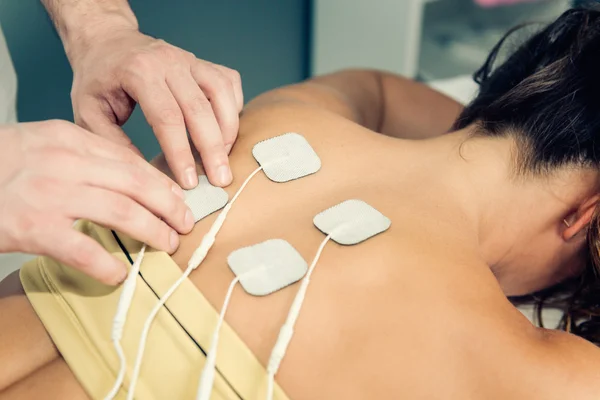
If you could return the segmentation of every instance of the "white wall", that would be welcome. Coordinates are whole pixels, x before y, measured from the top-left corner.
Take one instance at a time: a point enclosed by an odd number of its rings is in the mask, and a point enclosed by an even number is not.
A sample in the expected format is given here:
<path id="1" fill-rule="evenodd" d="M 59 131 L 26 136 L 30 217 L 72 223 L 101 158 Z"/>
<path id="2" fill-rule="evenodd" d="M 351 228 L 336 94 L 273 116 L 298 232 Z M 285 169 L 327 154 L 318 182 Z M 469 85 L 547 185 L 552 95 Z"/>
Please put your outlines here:
<path id="1" fill-rule="evenodd" d="M 376 68 L 414 77 L 418 67 L 418 54 L 420 43 L 422 19 L 424 4 L 432 0 L 314 0 L 313 13 L 311 75 L 318 75 L 346 68 Z"/>

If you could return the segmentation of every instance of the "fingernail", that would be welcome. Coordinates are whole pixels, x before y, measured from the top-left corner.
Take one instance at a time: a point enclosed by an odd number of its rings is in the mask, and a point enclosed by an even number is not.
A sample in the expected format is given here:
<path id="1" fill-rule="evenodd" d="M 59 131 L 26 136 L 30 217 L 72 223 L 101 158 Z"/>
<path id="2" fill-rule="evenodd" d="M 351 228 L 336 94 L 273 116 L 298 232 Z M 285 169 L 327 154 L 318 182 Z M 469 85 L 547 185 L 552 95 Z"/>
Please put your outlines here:
<path id="1" fill-rule="evenodd" d="M 185 200 L 185 195 L 181 187 L 177 185 L 173 185 L 172 187 L 172 191 L 180 198 L 184 200 Z"/>
<path id="2" fill-rule="evenodd" d="M 171 249 L 173 252 L 177 250 L 179 243 L 179 237 L 178 233 L 173 230 L 170 234 L 170 245 Z"/>
<path id="3" fill-rule="evenodd" d="M 196 187 L 198 184 L 198 178 L 195 167 L 190 167 L 185 170 L 184 175 L 184 181 L 185 183 L 190 189 Z"/>
<path id="4" fill-rule="evenodd" d="M 232 178 L 231 171 L 228 165 L 221 165 L 217 170 L 217 178 L 220 184 L 224 186 L 229 185 L 231 182 Z"/>
<path id="5" fill-rule="evenodd" d="M 188 209 L 185 214 L 185 222 L 184 222 L 186 227 L 191 229 L 193 227 L 194 223 L 194 217 L 192 212 Z"/>
<path id="6" fill-rule="evenodd" d="M 231 144 L 227 145 L 226 144 L 225 149 L 227 154 L 229 154 L 231 151 L 233 145 Z"/>
<path id="7" fill-rule="evenodd" d="M 126 268 L 122 264 L 117 267 L 117 270 L 114 277 L 114 284 L 112 285 L 116 286 L 119 285 L 123 283 L 127 277 L 128 272 Z"/>

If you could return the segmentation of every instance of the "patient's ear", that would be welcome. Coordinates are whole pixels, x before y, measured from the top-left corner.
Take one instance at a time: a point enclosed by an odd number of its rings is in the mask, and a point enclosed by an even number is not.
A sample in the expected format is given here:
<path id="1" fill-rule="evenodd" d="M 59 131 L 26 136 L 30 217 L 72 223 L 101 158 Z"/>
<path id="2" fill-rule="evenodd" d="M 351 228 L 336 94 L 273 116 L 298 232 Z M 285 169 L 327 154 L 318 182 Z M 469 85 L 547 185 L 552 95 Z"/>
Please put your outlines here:
<path id="1" fill-rule="evenodd" d="M 565 220 L 566 229 L 563 229 L 562 236 L 565 241 L 571 240 L 574 237 L 583 231 L 585 231 L 591 220 L 600 199 L 600 195 L 595 195 L 585 201 L 573 212 L 566 217 Z"/>

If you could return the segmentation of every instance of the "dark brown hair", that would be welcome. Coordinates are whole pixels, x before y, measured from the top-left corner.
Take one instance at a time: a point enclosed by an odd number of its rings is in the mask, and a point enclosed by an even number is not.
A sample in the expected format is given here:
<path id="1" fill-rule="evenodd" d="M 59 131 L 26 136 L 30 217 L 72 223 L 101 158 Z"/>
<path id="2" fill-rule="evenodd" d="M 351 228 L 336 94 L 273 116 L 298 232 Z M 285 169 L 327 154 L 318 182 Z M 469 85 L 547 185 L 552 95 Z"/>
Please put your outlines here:
<path id="1" fill-rule="evenodd" d="M 506 34 L 492 50 L 483 66 L 475 73 L 474 78 L 480 85 L 480 93 L 463 111 L 455 123 L 454 129 L 461 129 L 474 123 L 482 134 L 492 136 L 514 135 L 520 145 L 518 170 L 533 173 L 542 173 L 564 166 L 600 168 L 600 9 L 596 6 L 567 10 L 557 20 L 541 29 L 522 44 L 498 67 L 493 66 L 507 38 L 520 29 L 516 28 Z M 577 277 L 525 298 L 513 299 L 517 302 L 532 301 L 536 304 L 541 325 L 541 310 L 546 307 L 558 307 L 564 312 L 560 327 L 600 346 L 600 281 L 597 276 L 600 269 L 600 213 L 597 209 L 588 230 L 589 259 L 586 269 Z"/>

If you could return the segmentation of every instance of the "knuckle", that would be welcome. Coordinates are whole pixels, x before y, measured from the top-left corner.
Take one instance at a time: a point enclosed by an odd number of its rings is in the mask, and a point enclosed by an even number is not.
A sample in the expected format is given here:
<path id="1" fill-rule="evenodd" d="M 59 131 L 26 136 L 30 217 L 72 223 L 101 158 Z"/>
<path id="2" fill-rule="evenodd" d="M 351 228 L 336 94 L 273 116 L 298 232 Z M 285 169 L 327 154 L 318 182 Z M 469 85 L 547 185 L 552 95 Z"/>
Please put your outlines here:
<path id="1" fill-rule="evenodd" d="M 161 223 L 161 225 L 158 229 L 159 233 L 158 237 L 162 238 L 162 240 L 166 249 L 170 249 L 171 247 L 171 243 L 170 236 L 172 229 L 168 227 L 168 225 L 164 223 Z"/>
<path id="2" fill-rule="evenodd" d="M 226 146 L 233 146 L 234 143 L 237 138 L 237 131 L 236 131 L 231 135 L 225 136 L 225 138 L 223 140 L 223 144 Z"/>
<path id="3" fill-rule="evenodd" d="M 60 195 L 59 182 L 55 179 L 50 178 L 36 175 L 31 175 L 28 180 L 28 189 L 25 190 L 30 193 L 35 198 L 56 198 Z"/>
<path id="4" fill-rule="evenodd" d="M 169 241 L 170 243 L 169 237 L 171 230 L 166 223 L 157 220 L 157 221 L 148 222 L 148 231 L 153 233 L 153 237 L 158 238 L 158 241 L 166 247 L 164 248 L 170 248 Z"/>
<path id="5" fill-rule="evenodd" d="M 227 75 L 232 82 L 232 83 L 236 83 L 241 82 L 241 75 L 237 70 L 226 67 L 224 67 L 224 70 Z"/>
<path id="6" fill-rule="evenodd" d="M 195 97 L 188 101 L 185 105 L 186 111 L 193 115 L 205 114 L 209 112 L 212 108 L 209 101 L 205 98 L 199 97 Z"/>
<path id="7" fill-rule="evenodd" d="M 95 260 L 96 256 L 94 249 L 89 245 L 84 242 L 80 241 L 75 241 L 72 246 L 73 250 L 72 255 L 72 261 L 74 265 L 83 266 L 88 266 L 92 264 Z"/>
<path id="8" fill-rule="evenodd" d="M 208 88 L 211 92 L 210 94 L 213 96 L 232 89 L 232 86 L 229 80 L 219 71 L 213 75 Z"/>
<path id="9" fill-rule="evenodd" d="M 156 239 L 164 237 L 163 228 L 164 223 L 163 223 L 156 217 L 150 213 L 144 213 L 132 223 L 132 229 L 139 232 L 143 232 L 140 236 L 146 237 L 150 240 L 158 240 Z"/>
<path id="10" fill-rule="evenodd" d="M 129 191 L 136 193 L 143 193 L 147 189 L 149 182 L 148 176 L 144 171 L 139 168 L 131 168 L 129 174 L 129 181 L 128 183 L 129 187 Z"/>
<path id="11" fill-rule="evenodd" d="M 134 215 L 134 205 L 133 201 L 126 197 L 116 197 L 112 202 L 110 206 L 113 220 L 117 223 L 121 223 L 124 221 L 130 221 L 135 220 Z"/>
<path id="12" fill-rule="evenodd" d="M 48 190 L 52 185 L 48 184 L 48 180 L 43 177 L 34 175 L 29 177 L 28 183 L 28 187 L 32 194 L 37 195 L 42 194 Z M 42 156 L 41 158 L 43 158 L 43 154 Z"/>
<path id="13" fill-rule="evenodd" d="M 170 126 L 177 125 L 181 125 L 184 123 L 184 119 L 180 109 L 172 107 L 174 108 L 163 108 L 157 116 L 157 124 L 162 125 Z"/>
<path id="14" fill-rule="evenodd" d="M 42 159 L 46 160 L 46 163 L 52 163 L 63 166 L 66 168 L 80 168 L 86 165 L 85 157 L 69 149 L 54 149 L 50 148 L 43 152 L 45 153 Z M 46 185 L 45 189 L 49 189 L 58 187 L 61 177 L 54 175 L 58 172 L 52 172 L 52 175 L 49 174 L 45 177 Z M 77 141 L 78 146 L 83 144 L 79 141 Z"/>
<path id="15" fill-rule="evenodd" d="M 119 74 L 124 80 L 133 83 L 143 81 L 143 77 L 148 75 L 155 67 L 155 64 L 152 55 L 146 52 L 138 51 L 129 56 L 129 57 L 121 67 Z"/>
<path id="16" fill-rule="evenodd" d="M 189 63 L 194 62 L 197 58 L 195 54 L 189 51 L 186 51 L 182 50 L 183 54 L 185 58 Z"/>
<path id="17" fill-rule="evenodd" d="M 164 209 L 165 215 L 169 216 L 182 217 L 178 219 L 183 221 L 183 217 L 185 213 L 186 208 L 185 203 L 173 194 L 173 192 L 169 191 L 165 204 Z"/>
<path id="18" fill-rule="evenodd" d="M 235 138 L 235 134 L 238 130 L 239 126 L 239 120 L 236 113 L 234 115 L 226 117 L 222 123 L 223 130 L 226 134 L 224 141 L 228 143 L 233 141 Z"/>
<path id="19" fill-rule="evenodd" d="M 142 70 L 144 70 L 150 66 L 151 62 L 150 58 L 148 53 L 139 51 L 131 54 L 127 61 L 128 70 L 132 72 L 136 72 Z"/>
<path id="20" fill-rule="evenodd" d="M 174 46 L 173 46 L 162 40 L 158 40 L 155 50 L 159 56 L 167 61 L 173 61 L 177 60 L 186 54 L 181 50 Z"/>
<path id="21" fill-rule="evenodd" d="M 36 227 L 38 218 L 35 212 L 25 211 L 27 212 L 21 212 L 14 216 L 14 231 L 17 241 L 21 242 L 25 241 L 25 237 L 35 232 Z"/>
<path id="22" fill-rule="evenodd" d="M 233 135 L 229 135 L 224 137 L 224 145 L 227 146 L 232 145 L 235 143 L 236 139 L 237 136 L 234 133 Z"/>

